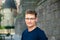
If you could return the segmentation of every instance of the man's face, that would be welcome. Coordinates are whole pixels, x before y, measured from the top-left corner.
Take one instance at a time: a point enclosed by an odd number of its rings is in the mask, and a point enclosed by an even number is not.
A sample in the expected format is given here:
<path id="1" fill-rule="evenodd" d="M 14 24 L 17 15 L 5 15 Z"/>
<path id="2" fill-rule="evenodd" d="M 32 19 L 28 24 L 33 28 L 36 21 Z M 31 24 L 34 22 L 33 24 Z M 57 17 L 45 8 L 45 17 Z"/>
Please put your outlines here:
<path id="1" fill-rule="evenodd" d="M 25 14 L 25 20 L 26 24 L 28 27 L 32 27 L 36 25 L 37 18 L 36 18 L 34 14 Z"/>

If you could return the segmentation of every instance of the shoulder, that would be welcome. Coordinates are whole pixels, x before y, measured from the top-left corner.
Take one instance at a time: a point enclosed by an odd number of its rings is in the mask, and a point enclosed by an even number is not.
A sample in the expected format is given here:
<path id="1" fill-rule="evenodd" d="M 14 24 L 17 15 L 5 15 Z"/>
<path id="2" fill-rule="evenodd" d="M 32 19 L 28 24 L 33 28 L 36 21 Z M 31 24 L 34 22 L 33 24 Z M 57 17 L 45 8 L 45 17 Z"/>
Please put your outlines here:
<path id="1" fill-rule="evenodd" d="M 37 28 L 37 33 L 41 35 L 45 34 L 45 32 L 41 29 L 38 27 Z"/>
<path id="2" fill-rule="evenodd" d="M 38 29 L 39 33 L 38 34 L 39 38 L 46 40 L 48 40 L 48 39 L 45 33 L 42 29 L 38 28 L 39 30 Z"/>
<path id="3" fill-rule="evenodd" d="M 45 32 L 43 30 L 38 27 L 37 26 L 37 31 L 41 32 Z"/>

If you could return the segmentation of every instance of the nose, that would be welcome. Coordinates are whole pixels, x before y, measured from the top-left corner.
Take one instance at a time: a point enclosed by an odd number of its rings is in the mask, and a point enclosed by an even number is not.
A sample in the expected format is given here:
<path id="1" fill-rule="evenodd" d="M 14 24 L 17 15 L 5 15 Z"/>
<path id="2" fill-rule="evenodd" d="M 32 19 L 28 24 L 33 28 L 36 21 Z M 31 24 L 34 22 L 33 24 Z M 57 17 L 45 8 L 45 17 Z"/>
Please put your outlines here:
<path id="1" fill-rule="evenodd" d="M 30 18 L 28 21 L 31 22 Z"/>

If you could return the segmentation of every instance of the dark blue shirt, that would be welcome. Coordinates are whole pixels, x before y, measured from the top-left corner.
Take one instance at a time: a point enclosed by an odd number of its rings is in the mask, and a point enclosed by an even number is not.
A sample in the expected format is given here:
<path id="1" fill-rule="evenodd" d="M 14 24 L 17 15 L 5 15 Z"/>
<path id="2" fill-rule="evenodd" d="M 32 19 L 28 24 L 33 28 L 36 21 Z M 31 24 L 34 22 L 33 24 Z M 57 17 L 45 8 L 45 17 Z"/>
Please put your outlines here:
<path id="1" fill-rule="evenodd" d="M 44 32 L 44 30 L 43 32 L 40 28 L 36 27 L 33 31 L 29 32 L 27 28 L 22 34 L 22 36 L 21 40 L 48 40 Z"/>

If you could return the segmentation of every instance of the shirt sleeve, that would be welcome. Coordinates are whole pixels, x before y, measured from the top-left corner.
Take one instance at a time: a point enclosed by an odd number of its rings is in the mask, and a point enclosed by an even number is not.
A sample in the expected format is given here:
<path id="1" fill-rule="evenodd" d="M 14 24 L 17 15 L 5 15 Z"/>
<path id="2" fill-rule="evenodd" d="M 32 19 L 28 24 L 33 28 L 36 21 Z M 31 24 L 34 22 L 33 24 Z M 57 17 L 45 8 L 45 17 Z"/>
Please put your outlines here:
<path id="1" fill-rule="evenodd" d="M 39 40 L 48 40 L 48 38 L 47 38 L 45 33 L 43 32 L 45 31 L 41 31 L 39 34 Z"/>

